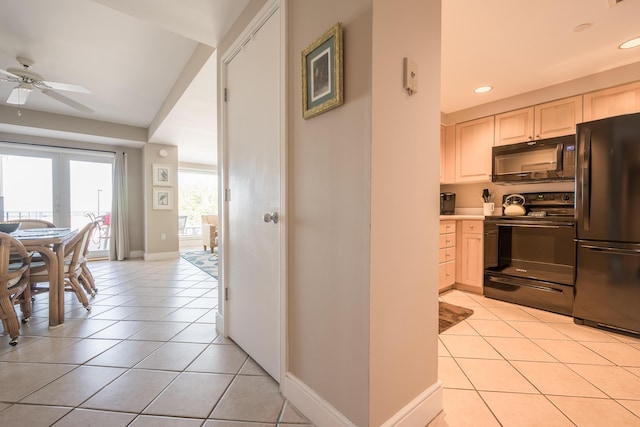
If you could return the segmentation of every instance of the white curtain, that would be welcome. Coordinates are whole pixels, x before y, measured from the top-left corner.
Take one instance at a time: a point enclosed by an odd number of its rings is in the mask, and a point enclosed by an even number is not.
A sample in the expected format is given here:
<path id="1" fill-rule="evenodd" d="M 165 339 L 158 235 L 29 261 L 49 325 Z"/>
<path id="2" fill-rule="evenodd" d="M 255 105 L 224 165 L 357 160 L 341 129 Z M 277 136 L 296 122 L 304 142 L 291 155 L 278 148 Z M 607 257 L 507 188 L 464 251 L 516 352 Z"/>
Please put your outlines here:
<path id="1" fill-rule="evenodd" d="M 109 260 L 123 260 L 129 257 L 128 212 L 127 169 L 127 154 L 123 152 L 116 152 L 113 179 L 113 198 L 110 235 Z"/>

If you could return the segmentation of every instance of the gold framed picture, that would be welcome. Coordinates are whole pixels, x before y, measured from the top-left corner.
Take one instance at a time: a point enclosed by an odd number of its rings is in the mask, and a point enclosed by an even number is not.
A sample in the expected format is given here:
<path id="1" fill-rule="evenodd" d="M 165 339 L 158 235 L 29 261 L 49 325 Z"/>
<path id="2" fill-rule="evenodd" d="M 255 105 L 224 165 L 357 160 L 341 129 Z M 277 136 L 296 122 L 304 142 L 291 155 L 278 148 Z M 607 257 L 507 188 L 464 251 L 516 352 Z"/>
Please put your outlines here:
<path id="1" fill-rule="evenodd" d="M 302 92 L 303 118 L 308 119 L 343 104 L 343 25 L 339 22 L 302 51 Z"/>

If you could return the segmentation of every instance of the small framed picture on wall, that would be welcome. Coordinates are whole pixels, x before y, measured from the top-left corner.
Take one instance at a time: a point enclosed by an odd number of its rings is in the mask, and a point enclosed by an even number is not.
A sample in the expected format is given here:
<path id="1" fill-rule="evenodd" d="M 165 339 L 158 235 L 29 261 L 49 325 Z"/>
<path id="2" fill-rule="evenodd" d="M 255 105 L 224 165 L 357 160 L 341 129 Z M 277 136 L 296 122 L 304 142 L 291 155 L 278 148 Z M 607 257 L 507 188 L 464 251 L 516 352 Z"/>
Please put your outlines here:
<path id="1" fill-rule="evenodd" d="M 153 185 L 158 186 L 173 186 L 172 169 L 171 165 L 160 164 L 152 164 L 153 174 Z"/>
<path id="2" fill-rule="evenodd" d="M 173 198 L 172 189 L 160 188 L 153 188 L 153 210 L 169 210 L 173 209 Z"/>

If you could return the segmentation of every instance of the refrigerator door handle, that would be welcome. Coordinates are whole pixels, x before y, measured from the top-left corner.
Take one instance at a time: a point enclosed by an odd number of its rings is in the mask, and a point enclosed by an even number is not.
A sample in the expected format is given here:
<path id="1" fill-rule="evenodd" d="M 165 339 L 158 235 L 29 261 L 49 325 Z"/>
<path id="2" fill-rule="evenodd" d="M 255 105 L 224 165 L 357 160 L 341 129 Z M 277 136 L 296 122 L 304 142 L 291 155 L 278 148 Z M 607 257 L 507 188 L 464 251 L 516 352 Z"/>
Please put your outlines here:
<path id="1" fill-rule="evenodd" d="M 590 198 L 591 184 L 590 180 L 591 158 L 591 129 L 585 128 L 580 135 L 582 139 L 582 145 L 584 148 L 582 167 L 581 173 L 582 173 L 581 186 L 582 198 L 581 196 L 583 219 L 583 230 L 588 231 L 590 228 Z"/>
<path id="2" fill-rule="evenodd" d="M 623 255 L 631 255 L 640 256 L 640 249 L 627 249 L 611 247 L 605 247 L 589 245 L 584 245 L 584 243 L 581 247 L 595 251 L 606 252 L 611 252 Z"/>

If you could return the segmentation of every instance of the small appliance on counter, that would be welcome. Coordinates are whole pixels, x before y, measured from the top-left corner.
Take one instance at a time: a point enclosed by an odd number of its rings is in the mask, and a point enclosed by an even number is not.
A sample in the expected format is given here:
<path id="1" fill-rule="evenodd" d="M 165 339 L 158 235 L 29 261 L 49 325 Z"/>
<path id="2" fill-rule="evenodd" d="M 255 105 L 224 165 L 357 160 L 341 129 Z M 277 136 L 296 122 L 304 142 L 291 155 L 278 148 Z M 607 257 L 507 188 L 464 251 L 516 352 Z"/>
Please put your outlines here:
<path id="1" fill-rule="evenodd" d="M 456 197 L 455 193 L 445 192 L 440 194 L 440 215 L 453 215 L 455 212 L 455 197 Z"/>

